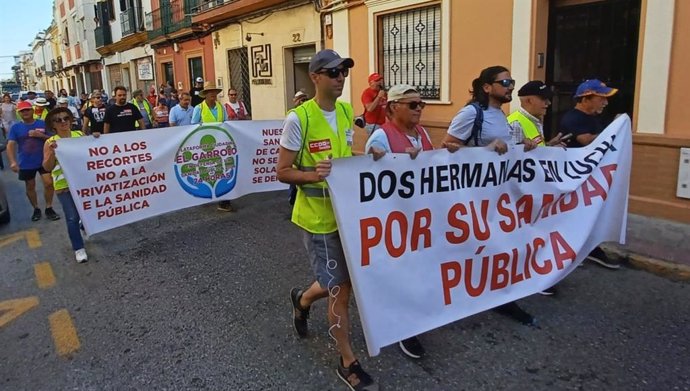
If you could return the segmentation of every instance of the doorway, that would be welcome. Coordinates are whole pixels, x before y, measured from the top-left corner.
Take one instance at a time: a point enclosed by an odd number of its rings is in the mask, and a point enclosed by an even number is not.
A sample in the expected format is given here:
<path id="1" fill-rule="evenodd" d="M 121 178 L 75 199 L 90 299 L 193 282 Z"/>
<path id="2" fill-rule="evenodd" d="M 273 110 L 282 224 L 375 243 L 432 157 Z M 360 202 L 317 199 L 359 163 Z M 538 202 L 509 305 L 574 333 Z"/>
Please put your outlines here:
<path id="1" fill-rule="evenodd" d="M 249 73 L 248 50 L 245 46 L 241 48 L 228 50 L 229 82 L 228 89 L 232 88 L 236 90 L 238 94 L 238 99 L 242 101 L 251 115 L 252 112 L 251 103 L 251 97 L 249 79 Z"/>
<path id="2" fill-rule="evenodd" d="M 206 81 L 206 79 L 203 74 L 203 64 L 202 57 L 194 57 L 188 59 L 189 78 L 189 85 L 194 87 L 195 83 L 195 78 L 200 77 Z"/>
<path id="3" fill-rule="evenodd" d="M 309 76 L 309 63 L 317 50 L 314 44 L 285 49 L 286 95 L 287 110 L 293 108 L 293 99 L 296 92 L 301 90 L 306 93 L 309 98 L 314 97 L 315 89 L 313 84 Z"/>
<path id="4" fill-rule="evenodd" d="M 558 132 L 558 124 L 563 114 L 574 107 L 575 102 L 573 96 L 578 85 L 583 81 L 589 79 L 599 79 L 611 87 L 620 89 L 617 95 L 609 100 L 609 105 L 602 116 L 603 124 L 608 125 L 618 113 L 627 113 L 632 117 L 634 102 L 640 20 L 641 0 L 604 0 L 572 5 L 572 1 L 550 1 L 547 53 L 546 83 L 554 87 L 554 96 L 551 108 L 545 119 L 545 133 L 549 138 Z"/>
<path id="5" fill-rule="evenodd" d="M 171 86 L 175 87 L 174 72 L 173 63 L 171 62 L 162 63 L 163 71 L 162 73 L 164 77 L 163 83 L 168 82 Z"/>

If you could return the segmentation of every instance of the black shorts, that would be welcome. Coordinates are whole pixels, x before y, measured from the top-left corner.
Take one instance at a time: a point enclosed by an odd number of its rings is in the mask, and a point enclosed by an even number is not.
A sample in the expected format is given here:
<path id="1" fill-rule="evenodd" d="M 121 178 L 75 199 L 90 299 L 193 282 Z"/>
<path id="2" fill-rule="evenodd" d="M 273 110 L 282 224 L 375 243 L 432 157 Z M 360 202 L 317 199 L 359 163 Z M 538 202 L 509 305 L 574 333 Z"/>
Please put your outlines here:
<path id="1" fill-rule="evenodd" d="M 35 179 L 36 173 L 38 173 L 42 175 L 44 174 L 48 174 L 50 172 L 46 171 L 41 165 L 41 167 L 33 169 L 20 169 L 18 175 L 19 180 L 23 181 L 27 181 Z"/>

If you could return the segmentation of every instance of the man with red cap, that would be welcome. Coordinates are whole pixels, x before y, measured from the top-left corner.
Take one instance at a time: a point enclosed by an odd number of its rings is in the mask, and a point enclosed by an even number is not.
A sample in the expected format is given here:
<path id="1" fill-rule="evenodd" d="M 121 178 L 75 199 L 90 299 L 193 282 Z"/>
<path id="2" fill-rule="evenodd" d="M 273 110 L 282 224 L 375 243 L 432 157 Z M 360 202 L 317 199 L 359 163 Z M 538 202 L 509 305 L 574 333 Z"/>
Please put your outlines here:
<path id="1" fill-rule="evenodd" d="M 38 206 L 38 199 L 36 191 L 35 176 L 39 173 L 44 186 L 44 196 L 46 205 L 45 212 L 46 217 L 51 220 L 57 220 L 61 217 L 53 210 L 52 205 L 54 192 L 51 174 L 43 168 L 43 147 L 46 139 L 50 137 L 46 132 L 46 125 L 44 120 L 34 118 L 34 109 L 29 101 L 18 102 L 17 108 L 21 121 L 14 124 L 10 130 L 8 137 L 7 151 L 11 169 L 18 174 L 19 180 L 25 181 L 26 194 L 34 209 L 31 220 L 36 221 L 41 220 L 41 210 Z"/>
<path id="2" fill-rule="evenodd" d="M 362 92 L 361 100 L 365 110 L 364 114 L 365 126 L 368 136 L 372 134 L 373 131 L 381 126 L 385 122 L 386 118 L 385 107 L 386 107 L 387 95 L 383 87 L 384 85 L 384 79 L 379 73 L 372 73 L 368 78 L 369 87 Z"/>

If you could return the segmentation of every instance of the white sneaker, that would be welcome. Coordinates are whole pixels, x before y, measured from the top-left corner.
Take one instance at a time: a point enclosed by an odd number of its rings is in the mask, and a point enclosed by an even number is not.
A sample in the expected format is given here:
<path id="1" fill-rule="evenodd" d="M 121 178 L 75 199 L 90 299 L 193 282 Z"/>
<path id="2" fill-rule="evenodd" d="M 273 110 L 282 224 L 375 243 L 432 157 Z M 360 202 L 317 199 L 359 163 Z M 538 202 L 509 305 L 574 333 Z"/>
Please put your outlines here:
<path id="1" fill-rule="evenodd" d="M 80 249 L 75 251 L 75 257 L 77 262 L 80 263 L 86 262 L 88 259 L 87 253 L 86 252 L 84 248 Z"/>

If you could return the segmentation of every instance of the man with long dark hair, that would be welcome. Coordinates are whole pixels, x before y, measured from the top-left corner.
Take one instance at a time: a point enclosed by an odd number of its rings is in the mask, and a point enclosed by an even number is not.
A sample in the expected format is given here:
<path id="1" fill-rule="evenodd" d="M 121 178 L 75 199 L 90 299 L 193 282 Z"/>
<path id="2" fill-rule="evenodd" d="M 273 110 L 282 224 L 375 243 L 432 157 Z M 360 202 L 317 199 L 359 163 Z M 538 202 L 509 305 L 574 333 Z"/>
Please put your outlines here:
<path id="1" fill-rule="evenodd" d="M 508 69 L 502 66 L 493 66 L 482 70 L 478 78 L 473 80 L 471 93 L 472 97 L 468 104 L 459 111 L 452 121 L 443 142 L 444 146 L 450 143 L 455 143 L 468 147 L 488 147 L 500 154 L 505 153 L 512 141 L 511 130 L 504 112 L 500 109 L 502 105 L 511 101 L 515 83 Z M 531 325 L 535 323 L 534 317 L 520 308 L 516 302 L 510 302 L 495 308 L 496 311 L 513 318 L 524 324 Z M 531 140 L 524 139 L 525 151 L 533 149 L 538 145 Z"/>

